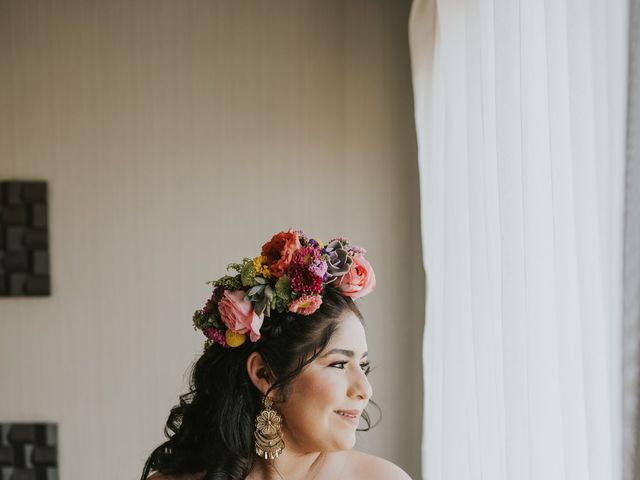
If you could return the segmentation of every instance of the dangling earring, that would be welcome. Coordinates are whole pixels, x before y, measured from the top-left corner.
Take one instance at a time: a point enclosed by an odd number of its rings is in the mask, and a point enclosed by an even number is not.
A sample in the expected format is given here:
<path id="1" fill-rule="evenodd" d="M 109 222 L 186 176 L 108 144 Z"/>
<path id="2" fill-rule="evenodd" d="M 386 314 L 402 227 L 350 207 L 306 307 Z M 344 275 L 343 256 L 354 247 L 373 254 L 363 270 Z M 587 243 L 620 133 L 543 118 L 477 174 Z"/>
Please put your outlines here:
<path id="1" fill-rule="evenodd" d="M 258 455 L 268 460 L 272 460 L 278 457 L 282 452 L 284 448 L 284 443 L 281 430 L 282 424 L 282 418 L 276 411 L 271 408 L 272 404 L 272 400 L 266 395 L 263 400 L 264 409 L 259 414 L 256 418 L 255 423 L 256 429 L 254 433 L 255 441 L 255 450 Z"/>

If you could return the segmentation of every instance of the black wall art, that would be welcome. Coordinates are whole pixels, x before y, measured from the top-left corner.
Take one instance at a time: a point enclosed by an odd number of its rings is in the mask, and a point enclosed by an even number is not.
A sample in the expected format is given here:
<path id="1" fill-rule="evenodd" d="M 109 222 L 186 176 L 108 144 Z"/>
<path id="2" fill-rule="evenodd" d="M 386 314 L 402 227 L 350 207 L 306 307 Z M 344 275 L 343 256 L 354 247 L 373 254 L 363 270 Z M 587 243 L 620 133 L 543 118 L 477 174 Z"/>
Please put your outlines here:
<path id="1" fill-rule="evenodd" d="M 47 190 L 47 183 L 40 181 L 1 181 L 0 186 L 0 296 L 35 296 L 50 295 L 49 248 Z"/>
<path id="2" fill-rule="evenodd" d="M 0 480 L 58 480 L 57 424 L 53 423 L 0 423 Z"/>

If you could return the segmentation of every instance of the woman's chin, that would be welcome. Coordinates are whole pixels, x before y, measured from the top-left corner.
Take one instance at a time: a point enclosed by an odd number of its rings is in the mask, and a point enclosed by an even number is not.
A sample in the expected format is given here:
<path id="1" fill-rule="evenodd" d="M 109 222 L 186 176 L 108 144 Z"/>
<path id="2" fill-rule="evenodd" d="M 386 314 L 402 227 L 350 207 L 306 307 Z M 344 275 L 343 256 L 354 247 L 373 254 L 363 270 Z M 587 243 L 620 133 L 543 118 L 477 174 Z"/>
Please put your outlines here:
<path id="1" fill-rule="evenodd" d="M 347 436 L 346 435 L 336 440 L 336 446 L 335 451 L 341 451 L 350 450 L 354 448 L 356 442 L 355 433 Z"/>

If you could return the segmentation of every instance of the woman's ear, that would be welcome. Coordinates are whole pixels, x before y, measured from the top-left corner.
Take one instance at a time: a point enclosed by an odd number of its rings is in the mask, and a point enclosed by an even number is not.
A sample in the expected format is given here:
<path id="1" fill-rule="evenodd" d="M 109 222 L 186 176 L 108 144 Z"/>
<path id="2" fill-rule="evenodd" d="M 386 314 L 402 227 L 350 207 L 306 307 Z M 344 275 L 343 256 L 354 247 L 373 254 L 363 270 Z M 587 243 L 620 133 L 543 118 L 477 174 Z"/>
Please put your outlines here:
<path id="1" fill-rule="evenodd" d="M 272 385 L 271 377 L 268 369 L 261 355 L 257 352 L 252 352 L 247 359 L 246 364 L 247 371 L 250 378 L 255 387 L 264 395 Z"/>

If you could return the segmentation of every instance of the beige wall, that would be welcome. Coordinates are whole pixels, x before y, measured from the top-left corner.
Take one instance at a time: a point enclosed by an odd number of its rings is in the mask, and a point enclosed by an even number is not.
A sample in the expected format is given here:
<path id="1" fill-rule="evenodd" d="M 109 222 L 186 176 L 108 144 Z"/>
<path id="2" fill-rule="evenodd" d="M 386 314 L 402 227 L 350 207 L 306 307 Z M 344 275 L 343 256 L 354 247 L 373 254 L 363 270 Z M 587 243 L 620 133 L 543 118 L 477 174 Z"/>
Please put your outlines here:
<path id="1" fill-rule="evenodd" d="M 367 247 L 379 281 L 376 293 L 360 302 L 368 322 L 369 345 L 376 371 L 370 376 L 385 419 L 372 431 L 362 435 L 357 448 L 389 458 L 418 479 L 422 396 L 420 355 L 424 282 L 421 269 L 417 170 L 407 38 L 408 0 L 289 1 L 67 0 L 43 1 L 0 0 L 0 179 L 41 179 L 49 181 L 53 296 L 45 298 L 0 299 L 0 421 L 58 421 L 62 480 L 136 478 L 150 449 L 161 441 L 165 417 L 184 387 L 188 367 L 201 350 L 202 338 L 191 329 L 191 314 L 209 294 L 205 281 L 222 275 L 225 264 L 255 254 L 270 235 L 289 226 L 326 238 L 339 233 Z"/>

